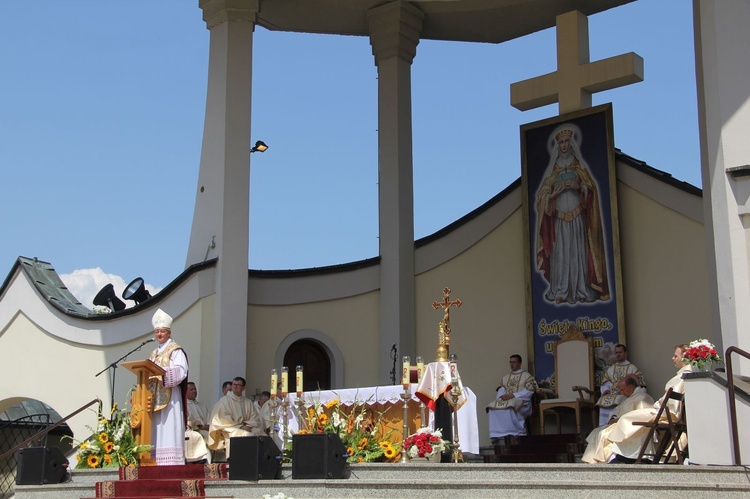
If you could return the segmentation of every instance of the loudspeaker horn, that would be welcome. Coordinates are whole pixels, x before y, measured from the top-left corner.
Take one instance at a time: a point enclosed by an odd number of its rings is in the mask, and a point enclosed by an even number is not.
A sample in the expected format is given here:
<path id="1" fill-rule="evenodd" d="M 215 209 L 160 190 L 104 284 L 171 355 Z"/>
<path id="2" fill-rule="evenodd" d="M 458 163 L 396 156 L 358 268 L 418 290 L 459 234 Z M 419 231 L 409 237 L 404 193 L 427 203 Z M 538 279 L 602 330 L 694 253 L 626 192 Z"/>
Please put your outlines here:
<path id="1" fill-rule="evenodd" d="M 126 304 L 118 298 L 115 293 L 113 284 L 110 283 L 103 287 L 97 294 L 93 300 L 93 305 L 108 307 L 111 311 L 115 312 L 126 309 Z"/>

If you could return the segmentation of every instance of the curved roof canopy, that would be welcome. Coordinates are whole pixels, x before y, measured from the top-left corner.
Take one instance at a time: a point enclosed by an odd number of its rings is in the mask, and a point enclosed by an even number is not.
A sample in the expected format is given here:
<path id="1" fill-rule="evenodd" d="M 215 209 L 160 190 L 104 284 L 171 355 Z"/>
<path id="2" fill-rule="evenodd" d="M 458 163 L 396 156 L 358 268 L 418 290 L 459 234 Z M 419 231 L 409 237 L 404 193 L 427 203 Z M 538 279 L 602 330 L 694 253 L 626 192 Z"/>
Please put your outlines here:
<path id="1" fill-rule="evenodd" d="M 425 13 L 420 38 L 426 39 L 475 42 L 500 43 L 554 26 L 556 16 L 576 9 L 588 16 L 633 1 L 629 0 L 412 0 L 408 2 Z M 368 10 L 390 2 L 382 0 L 260 0 L 258 24 L 270 30 L 279 31 L 368 36 L 367 19 Z"/>

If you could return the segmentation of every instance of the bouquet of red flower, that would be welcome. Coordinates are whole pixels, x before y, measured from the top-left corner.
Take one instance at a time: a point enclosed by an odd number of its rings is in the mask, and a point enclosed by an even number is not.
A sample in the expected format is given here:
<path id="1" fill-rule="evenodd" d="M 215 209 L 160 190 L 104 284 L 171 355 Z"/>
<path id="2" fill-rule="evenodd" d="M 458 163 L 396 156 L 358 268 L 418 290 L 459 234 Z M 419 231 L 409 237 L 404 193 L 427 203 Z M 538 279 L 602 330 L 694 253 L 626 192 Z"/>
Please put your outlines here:
<path id="1" fill-rule="evenodd" d="M 683 361 L 702 369 L 707 365 L 713 363 L 721 363 L 722 361 L 716 350 L 714 345 L 705 339 L 699 339 L 690 343 L 688 348 L 683 353 Z"/>
<path id="2" fill-rule="evenodd" d="M 445 448 L 445 443 L 442 438 L 442 434 L 439 429 L 434 431 L 427 427 L 419 428 L 416 433 L 409 436 L 404 442 L 404 450 L 410 458 L 423 457 L 432 457 L 441 453 Z"/>

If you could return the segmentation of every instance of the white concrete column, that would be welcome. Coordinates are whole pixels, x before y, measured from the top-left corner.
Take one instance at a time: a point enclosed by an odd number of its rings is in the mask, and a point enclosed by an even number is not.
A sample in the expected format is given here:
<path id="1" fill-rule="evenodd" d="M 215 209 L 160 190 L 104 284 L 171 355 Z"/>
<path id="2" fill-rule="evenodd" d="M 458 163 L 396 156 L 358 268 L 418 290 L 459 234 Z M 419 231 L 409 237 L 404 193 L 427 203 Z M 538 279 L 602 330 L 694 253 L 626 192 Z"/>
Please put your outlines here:
<path id="1" fill-rule="evenodd" d="M 380 251 L 381 261 L 380 312 L 380 384 L 389 384 L 392 365 L 390 357 L 391 346 L 397 342 L 400 355 L 415 356 L 415 312 L 413 182 L 411 96 L 411 64 L 415 55 L 424 15 L 420 10 L 408 3 L 397 1 L 385 4 L 369 11 L 368 20 L 371 46 L 378 72 L 379 214 Z"/>
<path id="2" fill-rule="evenodd" d="M 715 0 L 694 0 L 694 18 L 699 116 L 704 207 L 710 271 L 715 284 L 712 288 L 715 339 L 722 341 L 724 350 L 731 345 L 750 351 L 750 269 L 748 265 L 750 232 L 750 139 L 750 86 L 748 79 L 750 64 L 750 2 Z M 745 362 L 739 369 L 744 374 L 750 373 L 750 363 Z"/>
<path id="3" fill-rule="evenodd" d="M 213 387 L 200 387 L 206 398 L 217 399 L 222 381 L 245 375 L 247 352 L 248 268 L 251 88 L 253 32 L 259 9 L 259 0 L 200 0 L 199 4 L 210 35 L 209 68 L 206 110 L 198 186 L 186 266 L 218 257 L 216 277 L 215 316 L 215 350 L 211 356 L 204 351 L 200 353 L 203 361 L 211 358 L 215 383 Z M 196 360 L 198 352 L 190 352 Z"/>

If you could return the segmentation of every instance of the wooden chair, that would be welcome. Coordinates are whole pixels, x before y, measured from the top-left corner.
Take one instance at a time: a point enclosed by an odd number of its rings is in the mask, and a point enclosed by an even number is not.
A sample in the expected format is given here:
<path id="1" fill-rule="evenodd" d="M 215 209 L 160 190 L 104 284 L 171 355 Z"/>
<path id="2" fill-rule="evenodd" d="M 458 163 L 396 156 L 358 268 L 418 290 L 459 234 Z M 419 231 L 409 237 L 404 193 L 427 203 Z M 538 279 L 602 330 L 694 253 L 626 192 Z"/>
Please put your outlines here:
<path id="1" fill-rule="evenodd" d="M 559 413 L 563 410 L 573 410 L 576 418 L 576 432 L 581 435 L 581 411 L 586 410 L 591 411 L 593 428 L 597 426 L 597 415 L 594 394 L 594 366 L 593 343 L 591 338 L 586 338 L 575 326 L 570 326 L 560 341 L 553 344 L 553 348 L 555 364 L 555 390 L 554 397 L 541 400 L 539 404 L 540 422 L 540 433 L 545 434 L 545 414 L 556 415 L 558 432 L 561 433 L 561 421 Z"/>
<path id="2" fill-rule="evenodd" d="M 656 415 L 650 422 L 633 422 L 634 425 L 648 427 L 649 432 L 636 460 L 636 464 L 643 462 L 644 456 L 651 456 L 651 463 L 658 464 L 663 460 L 666 464 L 674 453 L 678 464 L 682 464 L 687 454 L 687 447 L 681 449 L 679 443 L 681 435 L 686 434 L 687 428 L 685 414 L 684 395 L 669 388 L 666 393 Z M 677 417 L 669 409 L 669 403 L 674 400 L 677 405 Z M 653 444 L 656 438 L 656 446 L 652 455 L 647 452 Z"/>

